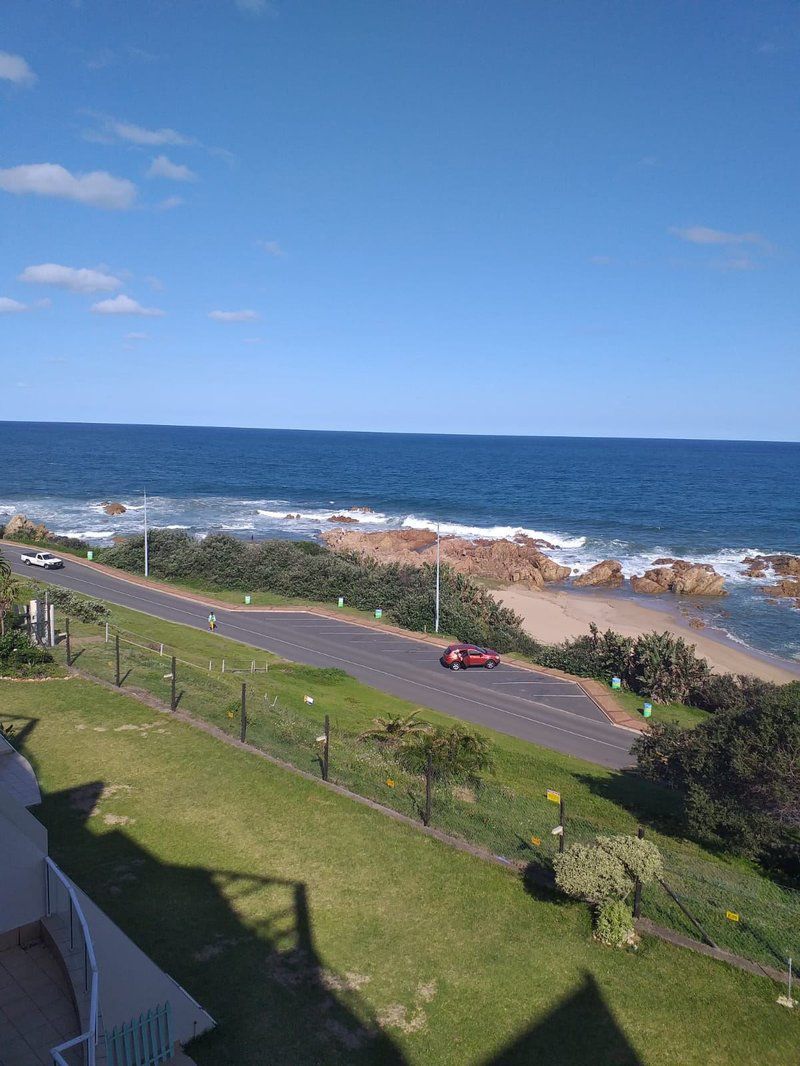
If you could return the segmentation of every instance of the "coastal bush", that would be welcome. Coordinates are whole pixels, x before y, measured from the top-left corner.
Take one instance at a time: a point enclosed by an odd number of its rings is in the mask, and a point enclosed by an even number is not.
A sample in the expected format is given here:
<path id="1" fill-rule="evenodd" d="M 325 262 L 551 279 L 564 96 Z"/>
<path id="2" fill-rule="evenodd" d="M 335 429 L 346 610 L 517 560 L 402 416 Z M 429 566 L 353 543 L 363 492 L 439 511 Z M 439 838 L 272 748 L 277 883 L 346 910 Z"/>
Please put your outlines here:
<path id="1" fill-rule="evenodd" d="M 19 629 L 11 629 L 0 638 L 0 675 L 15 677 L 29 677 L 38 676 L 46 671 L 47 666 L 53 662 L 53 657 L 47 651 L 32 644 L 23 630 Z"/>
<path id="2" fill-rule="evenodd" d="M 686 829 L 697 839 L 796 874 L 800 863 L 800 681 L 781 686 L 765 684 L 751 687 L 746 708 L 715 715 L 694 729 L 683 731 L 660 724 L 638 738 L 633 748 L 641 774 L 681 791 Z"/>
<path id="3" fill-rule="evenodd" d="M 657 703 L 685 702 L 691 692 L 708 676 L 709 668 L 706 660 L 697 658 L 693 646 L 687 645 L 683 638 L 665 632 L 644 634 L 634 641 L 624 677 L 634 692 L 645 694 Z"/>
<path id="4" fill-rule="evenodd" d="M 47 592 L 50 603 L 67 616 L 88 623 L 94 623 L 106 620 L 110 614 L 109 608 L 101 601 L 79 595 L 70 590 L 56 586 L 47 586 Z M 37 595 L 44 595 L 44 589 L 40 587 L 37 590 Z"/>

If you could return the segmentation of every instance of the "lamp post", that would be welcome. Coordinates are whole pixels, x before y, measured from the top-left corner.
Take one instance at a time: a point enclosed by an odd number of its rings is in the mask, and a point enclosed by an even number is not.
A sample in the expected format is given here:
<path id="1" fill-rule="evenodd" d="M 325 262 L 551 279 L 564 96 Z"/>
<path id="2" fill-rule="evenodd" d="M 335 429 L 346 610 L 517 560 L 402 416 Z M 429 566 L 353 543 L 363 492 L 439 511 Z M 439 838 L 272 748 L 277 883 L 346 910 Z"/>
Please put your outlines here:
<path id="1" fill-rule="evenodd" d="M 148 535 L 147 512 L 147 496 L 146 489 L 143 490 L 144 502 L 144 576 L 149 577 L 149 552 Z"/>
<path id="2" fill-rule="evenodd" d="M 435 631 L 438 635 L 439 630 L 440 614 L 440 524 L 437 522 L 437 538 L 436 561 L 436 578 L 435 601 Z"/>

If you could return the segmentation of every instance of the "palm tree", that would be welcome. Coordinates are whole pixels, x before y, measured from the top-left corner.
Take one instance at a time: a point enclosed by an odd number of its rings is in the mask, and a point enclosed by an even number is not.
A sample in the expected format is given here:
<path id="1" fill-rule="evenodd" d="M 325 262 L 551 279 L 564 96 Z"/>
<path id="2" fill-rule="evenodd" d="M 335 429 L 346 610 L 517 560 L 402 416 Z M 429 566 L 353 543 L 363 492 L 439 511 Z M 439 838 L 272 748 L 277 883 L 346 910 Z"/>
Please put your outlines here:
<path id="1" fill-rule="evenodd" d="M 0 548 L 0 578 L 8 577 L 11 573 L 11 566 Z"/>
<path id="2" fill-rule="evenodd" d="M 386 717 L 378 717 L 373 719 L 373 727 L 359 734 L 357 738 L 360 741 L 369 739 L 393 745 L 398 744 L 409 737 L 426 733 L 431 729 L 428 724 L 417 720 L 417 711 L 407 715 L 394 715 Z"/>
<path id="3" fill-rule="evenodd" d="M 0 570 L 0 636 L 5 636 L 5 616 L 13 609 L 19 594 L 19 585 L 17 581 L 11 574 L 10 569 L 6 571 Z"/>

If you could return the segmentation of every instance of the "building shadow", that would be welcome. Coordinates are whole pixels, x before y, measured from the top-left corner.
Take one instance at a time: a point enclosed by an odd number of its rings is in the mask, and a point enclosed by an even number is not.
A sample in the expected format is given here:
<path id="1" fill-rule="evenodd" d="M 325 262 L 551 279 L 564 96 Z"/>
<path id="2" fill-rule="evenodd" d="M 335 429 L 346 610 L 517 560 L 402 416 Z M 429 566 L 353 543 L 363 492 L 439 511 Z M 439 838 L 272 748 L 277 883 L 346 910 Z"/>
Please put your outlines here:
<path id="1" fill-rule="evenodd" d="M 182 985 L 217 1020 L 217 1028 L 191 1042 L 187 1050 L 199 1066 L 304 1066 L 314 1064 L 360 1066 L 406 1066 L 411 1061 L 382 1028 L 360 991 L 368 976 L 349 972 L 342 974 L 326 966 L 314 939 L 313 894 L 305 882 L 270 875 L 268 871 L 181 865 L 178 844 L 174 861 L 166 862 L 133 840 L 122 825 L 109 826 L 99 833 L 90 830 L 89 821 L 100 816 L 108 788 L 98 779 L 60 792 L 46 794 L 36 813 L 49 830 L 51 857 L 152 960 Z M 594 978 L 587 972 L 580 987 L 481 1066 L 520 1066 L 547 1062 L 548 1066 L 639 1066 L 641 1062 L 612 1015 Z M 524 885 L 533 898 L 557 900 L 547 883 L 532 877 Z"/>
<path id="2" fill-rule="evenodd" d="M 360 974 L 340 974 L 326 967 L 315 944 L 312 900 L 306 883 L 254 872 L 165 863 L 135 842 L 120 826 L 100 833 L 90 832 L 87 821 L 97 816 L 107 788 L 100 780 L 45 796 L 36 813 L 49 830 L 51 855 L 63 870 L 163 969 L 182 985 L 218 1022 L 216 1029 L 192 1042 L 188 1050 L 199 1066 L 329 1063 L 405 1065 L 407 1059 L 380 1026 L 359 991 L 365 981 Z"/>
<path id="3" fill-rule="evenodd" d="M 566 998 L 548 1015 L 514 1040 L 496 1056 L 486 1061 L 482 1066 L 533 1066 L 540 1063 L 549 1066 L 643 1066 L 642 1062 L 630 1044 L 605 1003 L 601 990 L 592 975 L 586 973 L 579 989 Z"/>

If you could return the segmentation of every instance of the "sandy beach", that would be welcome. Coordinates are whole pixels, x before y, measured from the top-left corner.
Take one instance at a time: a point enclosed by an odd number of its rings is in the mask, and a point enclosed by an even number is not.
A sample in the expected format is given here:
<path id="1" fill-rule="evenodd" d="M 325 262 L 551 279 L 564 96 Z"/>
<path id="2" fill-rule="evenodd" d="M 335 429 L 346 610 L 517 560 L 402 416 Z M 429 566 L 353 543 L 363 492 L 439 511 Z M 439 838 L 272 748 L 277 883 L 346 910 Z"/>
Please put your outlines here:
<path id="1" fill-rule="evenodd" d="M 720 672 L 752 674 L 779 683 L 800 679 L 800 665 L 741 646 L 714 630 L 699 630 L 682 621 L 676 610 L 660 609 L 649 605 L 645 606 L 622 596 L 617 597 L 599 592 L 581 592 L 549 589 L 535 590 L 512 586 L 496 589 L 494 594 L 523 618 L 525 628 L 539 640 L 555 643 L 586 633 L 592 620 L 603 630 L 610 628 L 624 635 L 635 636 L 643 632 L 669 630 L 695 645 L 698 653 Z"/>

